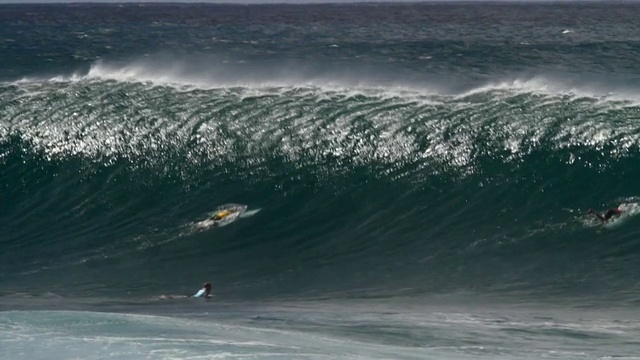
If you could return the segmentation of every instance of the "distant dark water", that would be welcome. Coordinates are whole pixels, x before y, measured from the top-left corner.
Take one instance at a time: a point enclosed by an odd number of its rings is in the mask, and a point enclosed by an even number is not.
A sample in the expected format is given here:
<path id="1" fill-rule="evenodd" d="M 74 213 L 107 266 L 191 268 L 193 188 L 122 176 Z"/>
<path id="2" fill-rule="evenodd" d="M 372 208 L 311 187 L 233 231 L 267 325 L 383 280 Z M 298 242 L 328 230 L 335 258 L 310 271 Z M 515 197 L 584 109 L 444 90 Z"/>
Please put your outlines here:
<path id="1" fill-rule="evenodd" d="M 610 229 L 597 227 L 583 212 L 639 201 L 640 157 L 640 30 L 638 5 L 319 5 L 315 6 L 131 5 L 4 5 L 0 7 L 0 287 L 5 294 L 37 290 L 72 296 L 140 297 L 167 291 L 188 292 L 204 280 L 214 281 L 221 297 L 380 297 L 465 291 L 540 298 L 585 296 L 632 299 L 639 294 L 640 215 Z M 193 225 L 224 203 L 241 203 L 258 212 L 223 228 L 200 231 Z"/>

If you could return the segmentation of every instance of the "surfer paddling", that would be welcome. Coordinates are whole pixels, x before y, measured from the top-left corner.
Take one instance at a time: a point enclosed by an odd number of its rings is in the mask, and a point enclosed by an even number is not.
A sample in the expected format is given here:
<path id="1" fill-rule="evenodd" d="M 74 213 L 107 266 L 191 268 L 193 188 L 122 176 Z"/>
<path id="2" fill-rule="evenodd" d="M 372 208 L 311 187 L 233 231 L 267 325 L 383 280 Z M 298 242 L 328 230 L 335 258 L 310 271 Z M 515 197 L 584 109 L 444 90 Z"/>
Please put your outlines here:
<path id="1" fill-rule="evenodd" d="M 610 219 L 615 216 L 619 215 L 623 213 L 623 210 L 619 209 L 620 208 L 616 208 L 614 209 L 610 209 L 603 213 L 594 212 L 592 209 L 588 209 L 587 214 L 592 214 L 597 217 L 597 218 L 603 222 L 604 222 Z"/>
<path id="2" fill-rule="evenodd" d="M 211 283 L 205 282 L 207 283 L 204 283 L 201 289 L 197 291 L 194 295 L 190 296 L 186 295 L 162 295 L 157 298 L 160 300 L 175 300 L 179 299 L 198 298 L 210 298 L 211 296 L 211 291 L 212 287 Z"/>
<path id="3" fill-rule="evenodd" d="M 231 210 L 221 210 L 223 211 L 218 211 L 217 213 L 210 217 L 210 220 L 216 221 L 221 220 L 230 215 L 233 213 Z"/>
<path id="4" fill-rule="evenodd" d="M 208 283 L 204 283 L 203 286 L 197 293 L 192 296 L 194 298 L 204 297 L 205 298 L 210 298 L 211 296 L 211 292 L 212 286 L 211 284 L 207 282 Z"/>

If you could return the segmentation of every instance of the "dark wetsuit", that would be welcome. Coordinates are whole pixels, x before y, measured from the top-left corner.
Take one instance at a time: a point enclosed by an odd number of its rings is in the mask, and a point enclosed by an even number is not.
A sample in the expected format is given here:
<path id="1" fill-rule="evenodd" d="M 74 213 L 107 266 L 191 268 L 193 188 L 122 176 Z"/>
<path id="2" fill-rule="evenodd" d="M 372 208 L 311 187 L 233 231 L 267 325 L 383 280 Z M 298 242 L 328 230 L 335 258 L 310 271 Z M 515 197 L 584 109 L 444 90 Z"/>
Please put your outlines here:
<path id="1" fill-rule="evenodd" d="M 609 209 L 602 216 L 604 220 L 607 220 L 614 216 L 619 214 L 623 212 L 622 211 L 618 209 Z"/>

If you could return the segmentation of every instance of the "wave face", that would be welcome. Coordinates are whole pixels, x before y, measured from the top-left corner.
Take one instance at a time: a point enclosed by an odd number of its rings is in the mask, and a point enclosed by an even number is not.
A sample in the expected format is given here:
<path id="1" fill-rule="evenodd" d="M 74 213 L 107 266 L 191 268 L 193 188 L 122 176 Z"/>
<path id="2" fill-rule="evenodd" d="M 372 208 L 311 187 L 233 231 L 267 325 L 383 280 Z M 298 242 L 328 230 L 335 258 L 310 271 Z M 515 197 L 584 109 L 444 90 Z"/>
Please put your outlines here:
<path id="1" fill-rule="evenodd" d="M 553 5 L 578 14 L 569 20 L 546 5 L 324 5 L 310 8 L 297 6 L 120 5 L 5 6 L 0 47 L 0 238 L 0 283 L 5 294 L 40 291 L 67 296 L 143 297 L 165 291 L 188 292 L 204 280 L 213 281 L 221 297 L 379 297 L 468 291 L 506 296 L 632 298 L 639 294 L 640 217 L 630 216 L 614 227 L 602 227 L 584 211 L 640 202 L 640 76 L 640 28 L 622 19 L 640 16 L 638 5 L 593 6 Z M 201 229 L 195 225 L 225 203 L 245 203 L 253 213 L 223 228 Z"/>

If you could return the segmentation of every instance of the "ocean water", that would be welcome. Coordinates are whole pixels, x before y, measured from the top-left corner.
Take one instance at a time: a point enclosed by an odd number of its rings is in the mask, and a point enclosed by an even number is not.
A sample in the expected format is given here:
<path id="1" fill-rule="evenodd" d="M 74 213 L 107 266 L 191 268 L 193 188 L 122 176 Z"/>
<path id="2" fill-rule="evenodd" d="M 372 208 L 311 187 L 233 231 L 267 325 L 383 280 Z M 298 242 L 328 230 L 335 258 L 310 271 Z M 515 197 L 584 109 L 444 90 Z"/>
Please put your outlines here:
<path id="1" fill-rule="evenodd" d="M 640 359 L 640 111 L 640 5 L 630 3 L 480 4 L 371 4 L 277 5 L 131 4 L 0 5 L 0 359 L 9 359 L 603 359 Z M 246 213 L 224 227 L 201 226 L 220 205 L 246 204 Z M 601 211 L 618 206 L 628 210 L 623 218 L 603 226 L 587 209 Z M 206 280 L 213 283 L 213 299 L 160 299 L 161 295 L 192 295 Z"/>

